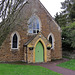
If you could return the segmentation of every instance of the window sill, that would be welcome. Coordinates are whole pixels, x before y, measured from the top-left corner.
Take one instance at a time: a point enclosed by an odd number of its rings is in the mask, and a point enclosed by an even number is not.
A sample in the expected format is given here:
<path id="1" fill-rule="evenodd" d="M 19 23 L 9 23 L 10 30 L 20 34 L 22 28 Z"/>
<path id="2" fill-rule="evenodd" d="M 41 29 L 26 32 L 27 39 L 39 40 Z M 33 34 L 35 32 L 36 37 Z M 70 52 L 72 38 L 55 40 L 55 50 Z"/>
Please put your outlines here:
<path id="1" fill-rule="evenodd" d="M 28 35 L 33 36 L 33 35 L 37 35 L 37 33 L 28 33 Z"/>
<path id="2" fill-rule="evenodd" d="M 51 48 L 51 50 L 54 50 L 54 48 Z"/>
<path id="3" fill-rule="evenodd" d="M 18 51 L 18 49 L 16 48 L 12 48 L 11 51 Z"/>

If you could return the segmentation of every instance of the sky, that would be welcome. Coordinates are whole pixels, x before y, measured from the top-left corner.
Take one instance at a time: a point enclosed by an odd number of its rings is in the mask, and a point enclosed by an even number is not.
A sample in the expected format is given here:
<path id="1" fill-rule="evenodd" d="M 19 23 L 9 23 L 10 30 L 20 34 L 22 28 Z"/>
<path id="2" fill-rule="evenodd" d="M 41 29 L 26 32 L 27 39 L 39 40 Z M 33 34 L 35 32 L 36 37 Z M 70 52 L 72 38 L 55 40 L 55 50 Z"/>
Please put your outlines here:
<path id="1" fill-rule="evenodd" d="M 62 11 L 61 6 L 61 2 L 64 2 L 66 0 L 40 0 L 41 2 L 45 7 L 52 16 L 53 18 L 56 13 L 57 12 L 58 12 Z"/>

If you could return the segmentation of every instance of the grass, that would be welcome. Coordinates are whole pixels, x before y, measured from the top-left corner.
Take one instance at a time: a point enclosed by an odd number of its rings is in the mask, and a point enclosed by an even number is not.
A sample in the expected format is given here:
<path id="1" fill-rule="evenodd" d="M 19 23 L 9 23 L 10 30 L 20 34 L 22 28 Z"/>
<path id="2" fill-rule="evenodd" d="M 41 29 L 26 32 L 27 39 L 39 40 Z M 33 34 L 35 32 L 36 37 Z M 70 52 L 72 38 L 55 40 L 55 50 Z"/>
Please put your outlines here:
<path id="1" fill-rule="evenodd" d="M 28 65 L 20 65 L 6 64 L 0 64 L 0 75 L 62 75 L 60 74 L 55 72 L 40 66 L 36 66 Z"/>
<path id="2" fill-rule="evenodd" d="M 75 59 L 71 59 L 71 60 L 57 65 L 58 66 L 65 68 L 70 69 L 75 71 Z"/>
<path id="3" fill-rule="evenodd" d="M 63 56 L 63 58 L 72 59 L 68 56 Z"/>

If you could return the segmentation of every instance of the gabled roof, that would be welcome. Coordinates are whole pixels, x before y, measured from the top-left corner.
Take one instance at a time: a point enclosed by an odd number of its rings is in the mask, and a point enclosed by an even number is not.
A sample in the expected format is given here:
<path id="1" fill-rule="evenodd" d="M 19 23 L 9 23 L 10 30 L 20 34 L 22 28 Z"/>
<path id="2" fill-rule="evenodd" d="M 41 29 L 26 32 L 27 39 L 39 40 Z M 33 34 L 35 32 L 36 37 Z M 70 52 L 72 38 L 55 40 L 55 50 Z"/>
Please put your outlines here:
<path id="1" fill-rule="evenodd" d="M 38 38 L 43 38 L 44 37 L 46 41 L 51 45 L 50 43 L 44 35 L 40 32 L 38 34 L 34 36 L 25 43 L 24 46 L 26 46 L 30 43 L 38 36 L 40 37 Z M 43 37 L 41 37 L 42 35 Z M 38 39 L 37 38 L 37 40 L 38 40 Z"/>
<path id="2" fill-rule="evenodd" d="M 44 6 L 40 1 L 41 6 L 45 11 L 47 14 L 52 20 L 58 28 L 59 31 L 61 32 L 62 31 L 60 27 L 51 15 Z"/>
<path id="3" fill-rule="evenodd" d="M 26 46 L 38 35 L 36 35 L 34 36 L 25 43 L 24 46 Z"/>

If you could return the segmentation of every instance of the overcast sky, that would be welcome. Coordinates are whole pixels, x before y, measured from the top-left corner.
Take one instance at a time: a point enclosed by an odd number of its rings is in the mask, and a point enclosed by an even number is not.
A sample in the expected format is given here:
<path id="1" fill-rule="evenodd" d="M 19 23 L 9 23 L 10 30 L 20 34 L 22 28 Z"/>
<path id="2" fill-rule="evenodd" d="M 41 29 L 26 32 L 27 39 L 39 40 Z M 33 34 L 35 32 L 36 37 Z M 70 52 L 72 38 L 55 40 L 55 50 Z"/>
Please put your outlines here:
<path id="1" fill-rule="evenodd" d="M 58 12 L 62 11 L 61 8 L 61 2 L 64 2 L 66 0 L 40 0 L 41 2 L 49 12 L 52 16 L 53 16 L 53 18 L 57 11 Z"/>

